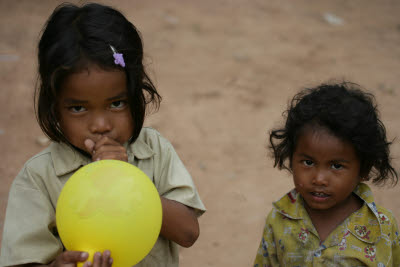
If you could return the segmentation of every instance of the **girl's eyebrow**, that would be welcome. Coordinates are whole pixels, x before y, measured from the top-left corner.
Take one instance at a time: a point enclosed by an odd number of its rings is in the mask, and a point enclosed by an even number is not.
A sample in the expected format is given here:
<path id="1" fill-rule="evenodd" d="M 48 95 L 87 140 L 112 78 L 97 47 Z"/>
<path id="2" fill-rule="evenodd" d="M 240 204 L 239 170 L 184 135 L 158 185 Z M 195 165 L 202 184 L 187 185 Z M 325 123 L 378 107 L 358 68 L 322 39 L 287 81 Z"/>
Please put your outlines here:
<path id="1" fill-rule="evenodd" d="M 84 104 L 89 102 L 85 100 L 79 100 L 71 98 L 67 98 L 63 100 L 64 104 Z"/>
<path id="2" fill-rule="evenodd" d="M 330 162 L 337 162 L 344 163 L 348 163 L 351 161 L 341 158 L 338 158 L 330 160 Z M 312 159 L 314 158 L 304 153 L 300 153 L 299 156 L 311 159 Z"/>
<path id="3" fill-rule="evenodd" d="M 90 102 L 86 100 L 80 100 L 72 98 L 67 98 L 63 100 L 64 104 L 85 104 Z M 107 101 L 112 101 L 118 99 L 119 99 L 127 97 L 127 92 L 122 92 L 112 97 L 108 98 L 107 97 Z"/>
<path id="4" fill-rule="evenodd" d="M 348 160 L 343 159 L 339 158 L 337 159 L 335 159 L 330 162 L 334 162 L 345 163 L 350 163 L 350 161 Z"/>
<path id="5" fill-rule="evenodd" d="M 111 97 L 106 100 L 110 101 L 115 100 L 127 97 L 127 92 L 125 91 L 123 92 L 122 92 L 115 96 Z"/>
<path id="6" fill-rule="evenodd" d="M 304 153 L 300 153 L 299 156 L 304 157 L 306 157 L 312 159 L 312 157 Z"/>

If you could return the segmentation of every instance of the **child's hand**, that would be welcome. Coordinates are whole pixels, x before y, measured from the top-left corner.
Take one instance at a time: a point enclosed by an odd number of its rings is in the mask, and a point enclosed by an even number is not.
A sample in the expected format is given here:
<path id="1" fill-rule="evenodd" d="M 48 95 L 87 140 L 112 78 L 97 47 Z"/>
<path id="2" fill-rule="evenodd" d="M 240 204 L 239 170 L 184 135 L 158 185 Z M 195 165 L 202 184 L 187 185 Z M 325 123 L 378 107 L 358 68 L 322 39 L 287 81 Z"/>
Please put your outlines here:
<path id="1" fill-rule="evenodd" d="M 125 147 L 118 142 L 106 136 L 103 136 L 96 142 L 90 139 L 86 139 L 84 143 L 88 151 L 92 156 L 92 160 L 94 161 L 106 159 L 112 159 L 119 160 L 127 162 L 128 158 L 127 153 Z"/>
<path id="2" fill-rule="evenodd" d="M 74 251 L 65 251 L 59 255 L 56 259 L 50 266 L 53 267 L 75 267 L 77 262 L 84 262 L 88 257 L 88 253 L 84 252 Z M 93 263 L 88 261 L 84 263 L 83 267 L 111 267 L 113 261 L 110 255 L 110 251 L 106 250 L 103 254 L 96 252 L 93 259 Z"/>
<path id="3" fill-rule="evenodd" d="M 89 262 L 90 261 L 84 263 L 83 267 L 111 267 L 113 262 L 112 258 L 110 256 L 110 252 L 111 251 L 105 250 L 102 255 L 100 252 L 96 252 L 94 255 L 93 259 L 93 263 Z"/>
<path id="4" fill-rule="evenodd" d="M 84 252 L 76 251 L 64 251 L 64 252 L 57 256 L 54 262 L 53 262 L 48 266 L 55 267 L 75 267 L 77 262 L 81 262 L 85 261 L 88 257 L 88 253 Z"/>

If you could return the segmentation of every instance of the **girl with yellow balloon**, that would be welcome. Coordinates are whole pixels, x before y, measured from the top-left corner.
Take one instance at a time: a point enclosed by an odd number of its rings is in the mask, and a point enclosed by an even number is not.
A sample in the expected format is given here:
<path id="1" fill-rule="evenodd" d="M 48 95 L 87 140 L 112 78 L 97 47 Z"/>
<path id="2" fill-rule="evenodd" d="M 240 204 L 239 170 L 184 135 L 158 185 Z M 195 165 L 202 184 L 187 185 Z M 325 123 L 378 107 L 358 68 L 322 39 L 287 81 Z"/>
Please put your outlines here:
<path id="1" fill-rule="evenodd" d="M 62 4 L 56 8 L 43 29 L 38 48 L 39 81 L 36 96 L 36 111 L 39 124 L 44 132 L 52 141 L 49 147 L 29 160 L 15 179 L 10 190 L 4 226 L 0 258 L 0 266 L 37 266 L 70 267 L 78 265 L 98 267 L 143 267 L 152 266 L 175 267 L 179 265 L 178 246 L 190 247 L 199 236 L 198 218 L 205 210 L 191 177 L 170 143 L 155 130 L 143 127 L 147 104 L 153 103 L 158 108 L 161 98 L 144 69 L 142 40 L 136 28 L 118 11 L 107 6 L 92 3 L 81 6 Z"/>

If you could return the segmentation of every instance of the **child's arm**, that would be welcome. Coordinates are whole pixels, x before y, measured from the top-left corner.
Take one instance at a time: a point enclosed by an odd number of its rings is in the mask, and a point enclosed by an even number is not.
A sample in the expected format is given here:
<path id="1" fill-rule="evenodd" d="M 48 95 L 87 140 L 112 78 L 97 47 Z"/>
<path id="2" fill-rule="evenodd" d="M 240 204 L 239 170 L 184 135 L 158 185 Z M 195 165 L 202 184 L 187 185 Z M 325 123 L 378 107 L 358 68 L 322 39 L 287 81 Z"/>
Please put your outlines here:
<path id="1" fill-rule="evenodd" d="M 162 215 L 163 216 L 162 220 L 161 235 L 170 240 L 171 240 L 184 247 L 188 247 L 192 246 L 197 239 L 199 235 L 199 226 L 196 214 L 192 209 L 178 202 L 162 197 L 161 198 L 163 212 Z"/>

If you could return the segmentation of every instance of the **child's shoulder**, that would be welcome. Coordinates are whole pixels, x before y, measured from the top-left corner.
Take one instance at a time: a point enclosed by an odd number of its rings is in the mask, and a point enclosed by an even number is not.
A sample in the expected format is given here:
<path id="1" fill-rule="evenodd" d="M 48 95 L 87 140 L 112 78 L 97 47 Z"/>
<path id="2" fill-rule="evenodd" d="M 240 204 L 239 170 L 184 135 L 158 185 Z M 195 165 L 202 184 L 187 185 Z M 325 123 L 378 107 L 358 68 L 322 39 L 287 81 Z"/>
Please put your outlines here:
<path id="1" fill-rule="evenodd" d="M 392 211 L 377 204 L 376 203 L 376 208 L 379 221 L 381 225 L 386 225 L 397 224 L 396 218 L 395 217 Z"/>
<path id="2" fill-rule="evenodd" d="M 50 144 L 50 145 L 43 150 L 34 155 L 26 161 L 23 167 L 23 169 L 27 169 L 32 170 L 43 168 L 47 166 L 47 165 L 51 163 L 51 152 L 53 148 L 53 143 Z"/>
<path id="3" fill-rule="evenodd" d="M 379 217 L 380 223 L 384 223 L 385 219 L 392 219 L 389 221 L 395 221 L 395 217 L 392 212 L 392 211 L 380 205 L 375 202 L 374 195 L 371 189 L 368 185 L 364 183 L 360 183 L 354 191 L 355 194 L 361 198 L 374 214 Z"/>
<path id="4" fill-rule="evenodd" d="M 15 179 L 15 183 L 23 183 L 28 181 L 26 180 L 35 177 L 43 179 L 47 177 L 60 176 L 70 172 L 80 166 L 87 164 L 89 159 L 85 159 L 84 155 L 81 155 L 71 147 L 64 143 L 60 143 L 52 142 L 49 146 L 26 161 L 22 169 Z"/>
<path id="5" fill-rule="evenodd" d="M 53 165 L 51 158 L 51 145 L 40 152 L 36 154 L 27 160 L 13 182 L 13 184 L 25 187 L 31 184 L 31 176 L 39 176 L 40 174 L 44 174 L 48 172 L 49 168 Z"/>

